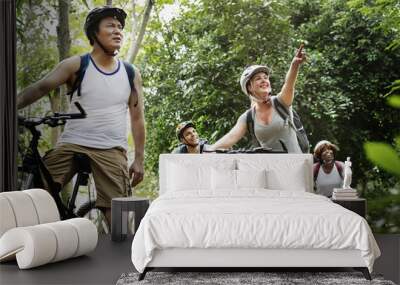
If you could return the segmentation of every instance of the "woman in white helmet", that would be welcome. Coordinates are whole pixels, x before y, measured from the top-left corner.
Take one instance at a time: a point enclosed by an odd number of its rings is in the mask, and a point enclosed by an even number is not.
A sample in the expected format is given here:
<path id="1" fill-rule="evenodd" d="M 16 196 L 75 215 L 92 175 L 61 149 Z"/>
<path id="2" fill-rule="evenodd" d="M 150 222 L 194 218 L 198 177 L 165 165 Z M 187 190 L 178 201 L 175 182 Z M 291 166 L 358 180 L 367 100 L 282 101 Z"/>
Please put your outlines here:
<path id="1" fill-rule="evenodd" d="M 241 89 L 251 100 L 252 109 L 251 113 L 254 124 L 254 134 L 260 146 L 271 148 L 277 151 L 282 151 L 286 146 L 288 153 L 302 153 L 299 145 L 297 141 L 296 133 L 287 120 L 282 119 L 275 109 L 275 100 L 271 94 L 271 86 L 269 78 L 270 70 L 267 66 L 258 65 L 254 65 L 245 69 L 240 79 Z M 280 93 L 275 98 L 284 106 L 290 110 L 293 101 L 295 85 L 298 72 L 300 66 L 306 59 L 306 55 L 301 44 L 292 61 L 283 86 Z M 244 112 L 239 118 L 235 126 L 223 137 L 210 147 L 210 150 L 223 149 L 229 149 L 247 133 L 247 112 Z"/>

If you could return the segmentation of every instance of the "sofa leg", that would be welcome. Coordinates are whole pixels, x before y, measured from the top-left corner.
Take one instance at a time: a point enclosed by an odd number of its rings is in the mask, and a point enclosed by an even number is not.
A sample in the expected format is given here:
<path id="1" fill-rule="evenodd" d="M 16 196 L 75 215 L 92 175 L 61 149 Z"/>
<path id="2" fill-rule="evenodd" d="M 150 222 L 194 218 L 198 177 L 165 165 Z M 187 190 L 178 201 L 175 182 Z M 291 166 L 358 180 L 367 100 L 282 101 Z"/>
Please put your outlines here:
<path id="1" fill-rule="evenodd" d="M 355 267 L 354 269 L 358 271 L 361 271 L 363 274 L 366 280 L 372 280 L 371 276 L 367 267 Z"/>
<path id="2" fill-rule="evenodd" d="M 140 281 L 144 279 L 146 274 L 148 270 L 148 268 L 146 267 L 143 272 L 139 274 L 138 281 Z"/>

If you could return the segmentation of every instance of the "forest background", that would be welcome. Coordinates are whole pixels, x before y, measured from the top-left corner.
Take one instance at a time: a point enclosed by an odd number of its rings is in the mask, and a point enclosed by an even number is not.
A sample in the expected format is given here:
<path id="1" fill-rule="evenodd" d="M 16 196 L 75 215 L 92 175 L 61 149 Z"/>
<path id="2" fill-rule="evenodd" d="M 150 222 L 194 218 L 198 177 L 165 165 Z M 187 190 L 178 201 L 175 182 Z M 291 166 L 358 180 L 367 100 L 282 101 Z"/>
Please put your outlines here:
<path id="1" fill-rule="evenodd" d="M 279 91 L 295 51 L 304 42 L 309 61 L 301 67 L 297 83 L 294 107 L 300 114 L 312 147 L 320 140 L 327 139 L 341 147 L 336 159 L 343 160 L 349 155 L 353 162 L 353 187 L 368 200 L 367 219 L 375 233 L 400 233 L 400 6 L 399 0 L 319 0 L 222 0 L 218 1 L 206 0 L 119 0 L 109 1 L 72 0 L 17 0 L 17 88 L 21 90 L 44 76 L 61 60 L 69 56 L 89 52 L 90 46 L 83 32 L 83 24 L 88 11 L 96 6 L 110 4 L 123 8 L 129 13 L 125 31 L 125 42 L 119 56 L 138 66 L 143 76 L 147 138 L 145 150 L 145 179 L 135 190 L 135 194 L 155 198 L 158 194 L 158 158 L 161 153 L 169 153 L 178 143 L 175 134 L 175 128 L 179 121 L 193 120 L 200 135 L 212 143 L 229 131 L 241 113 L 249 107 L 249 100 L 240 91 L 239 78 L 244 68 L 251 64 L 265 64 L 272 68 L 271 82 L 274 95 Z M 68 112 L 68 97 L 63 95 L 67 90 L 63 87 L 19 112 L 24 116 L 41 116 L 50 112 Z M 55 145 L 61 130 L 44 128 L 40 149 L 42 153 Z M 25 145 L 29 139 L 27 132 L 20 130 L 19 145 Z M 134 148 L 133 139 L 129 137 L 130 148 Z M 235 147 L 246 146 L 245 139 Z M 130 150 L 130 161 L 133 154 Z"/>

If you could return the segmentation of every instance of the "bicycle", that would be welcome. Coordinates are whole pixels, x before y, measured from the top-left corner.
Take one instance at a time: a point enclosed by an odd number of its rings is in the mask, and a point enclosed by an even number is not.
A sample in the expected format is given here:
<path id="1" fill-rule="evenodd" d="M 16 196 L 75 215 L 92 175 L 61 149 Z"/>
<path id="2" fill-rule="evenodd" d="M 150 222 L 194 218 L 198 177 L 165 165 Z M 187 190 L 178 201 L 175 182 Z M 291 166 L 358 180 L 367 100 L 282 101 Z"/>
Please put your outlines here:
<path id="1" fill-rule="evenodd" d="M 82 119 L 86 118 L 86 113 L 79 103 L 75 101 L 75 105 L 78 109 L 80 113 L 58 113 L 40 118 L 30 118 L 18 117 L 18 125 L 23 127 L 29 130 L 32 136 L 27 150 L 23 155 L 19 144 L 19 151 L 22 155 L 22 165 L 18 167 L 18 189 L 23 190 L 33 188 L 47 188 L 49 192 L 55 201 L 62 220 L 78 217 L 87 217 L 95 223 L 98 229 L 107 233 L 109 232 L 108 226 L 104 222 L 103 214 L 101 209 L 95 206 L 95 200 L 91 198 L 92 194 L 89 187 L 88 190 L 89 201 L 85 202 L 75 211 L 76 205 L 76 200 L 80 186 L 88 186 L 89 178 L 91 171 L 89 158 L 84 153 L 78 153 L 74 154 L 74 162 L 77 168 L 77 176 L 71 196 L 65 205 L 60 196 L 62 189 L 60 184 L 54 181 L 43 160 L 38 149 L 38 144 L 41 137 L 41 132 L 36 128 L 43 124 L 51 127 L 64 126 L 67 120 L 76 119 Z M 94 210 L 95 214 L 92 213 Z"/>

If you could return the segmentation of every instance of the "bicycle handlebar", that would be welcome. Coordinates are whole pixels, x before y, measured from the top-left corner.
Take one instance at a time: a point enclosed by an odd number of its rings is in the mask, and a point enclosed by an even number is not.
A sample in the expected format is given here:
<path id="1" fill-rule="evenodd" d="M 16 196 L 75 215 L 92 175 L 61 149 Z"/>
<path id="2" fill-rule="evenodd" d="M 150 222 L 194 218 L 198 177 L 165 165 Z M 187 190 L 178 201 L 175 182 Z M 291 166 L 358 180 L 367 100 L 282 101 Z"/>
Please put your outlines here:
<path id="1" fill-rule="evenodd" d="M 203 153 L 221 153 L 232 154 L 245 153 L 249 154 L 270 153 L 288 153 L 288 150 L 283 140 L 279 139 L 279 143 L 281 144 L 282 148 L 282 150 L 274 150 L 270 147 L 265 146 L 263 147 L 244 148 L 236 149 L 220 149 L 209 151 L 206 147 L 203 149 Z"/>
<path id="2" fill-rule="evenodd" d="M 44 118 L 30 118 L 18 117 L 18 124 L 23 125 L 26 127 L 34 127 L 42 124 L 46 124 L 52 127 L 60 126 L 65 124 L 66 120 L 75 119 L 82 119 L 87 117 L 87 115 L 85 111 L 81 105 L 77 102 L 73 102 L 79 111 L 79 113 L 57 113 L 57 112 L 52 115 L 43 117 Z"/>
<path id="3" fill-rule="evenodd" d="M 218 149 L 214 151 L 211 151 L 203 150 L 203 153 L 212 153 L 233 154 L 241 154 L 239 153 L 251 154 L 270 153 L 270 154 L 275 153 L 287 153 L 287 151 L 280 151 L 272 150 L 272 148 L 260 147 L 255 147 L 257 148 L 252 148 L 248 149 L 244 148 L 236 149 Z"/>

